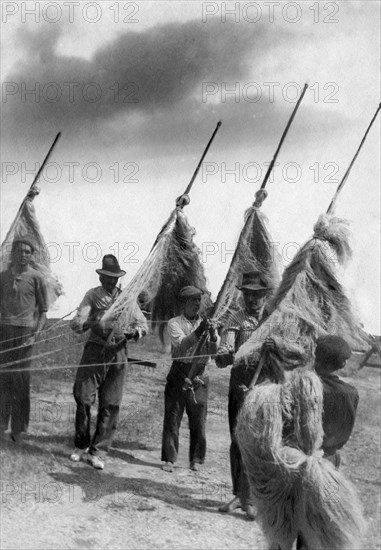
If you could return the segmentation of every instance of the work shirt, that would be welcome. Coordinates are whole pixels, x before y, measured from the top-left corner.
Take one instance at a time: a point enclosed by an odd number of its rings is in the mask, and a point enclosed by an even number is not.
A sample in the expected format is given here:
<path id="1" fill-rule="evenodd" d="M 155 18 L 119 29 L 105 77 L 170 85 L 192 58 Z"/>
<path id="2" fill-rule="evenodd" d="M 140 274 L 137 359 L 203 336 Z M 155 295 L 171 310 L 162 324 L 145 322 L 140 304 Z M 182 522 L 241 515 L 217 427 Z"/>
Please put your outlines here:
<path id="1" fill-rule="evenodd" d="M 323 389 L 323 406 L 322 425 L 324 433 L 322 448 L 326 456 L 332 456 L 346 444 L 353 430 L 359 397 L 357 389 L 353 386 L 343 381 L 336 375 L 332 373 L 323 374 L 317 373 L 322 383 Z M 285 419 L 283 431 L 283 439 L 288 445 L 292 446 L 297 445 L 295 433 L 295 424 L 289 419 Z"/>
<path id="2" fill-rule="evenodd" d="M 16 274 L 12 266 L 8 269 L 0 273 L 0 302 L 1 324 L 22 327 L 35 328 L 38 318 L 41 313 L 47 312 L 49 308 L 47 291 L 47 287 L 41 274 L 29 265 L 26 271 Z"/>
<path id="3" fill-rule="evenodd" d="M 111 293 L 105 290 L 101 285 L 88 291 L 85 295 L 77 310 L 77 312 L 71 323 L 71 327 L 76 333 L 81 333 L 91 327 L 91 331 L 89 340 L 95 343 L 99 343 L 100 338 L 107 340 L 108 335 L 111 331 L 111 328 L 107 330 L 101 326 L 100 322 L 103 314 L 108 310 L 121 293 L 120 289 L 115 287 Z M 128 324 L 123 324 L 123 319 L 119 319 L 115 325 L 114 334 L 116 339 L 124 338 L 123 332 L 118 333 L 118 326 L 123 326 L 123 331 L 132 330 L 136 330 L 138 334 L 139 338 L 148 333 L 148 327 L 146 319 L 137 304 L 132 320 L 129 320 Z"/>
<path id="4" fill-rule="evenodd" d="M 343 381 L 335 374 L 319 374 L 323 387 L 323 428 L 324 432 L 323 447 L 324 452 L 328 455 L 332 455 L 346 444 L 352 432 L 354 426 L 359 396 L 357 389 L 352 385 Z"/>
<path id="5" fill-rule="evenodd" d="M 184 363 L 192 363 L 194 354 L 195 354 L 199 339 L 194 333 L 194 332 L 202 322 L 202 318 L 198 316 L 193 320 L 189 320 L 182 313 L 181 315 L 173 318 L 168 321 L 167 329 L 171 342 L 172 359 L 177 359 Z M 205 355 L 205 358 L 200 359 L 200 362 L 204 362 L 206 364 L 209 358 L 208 356 L 215 353 L 220 339 L 218 335 L 216 343 L 210 342 L 209 335 L 208 335 L 205 343 L 201 350 L 199 350 L 199 355 Z"/>

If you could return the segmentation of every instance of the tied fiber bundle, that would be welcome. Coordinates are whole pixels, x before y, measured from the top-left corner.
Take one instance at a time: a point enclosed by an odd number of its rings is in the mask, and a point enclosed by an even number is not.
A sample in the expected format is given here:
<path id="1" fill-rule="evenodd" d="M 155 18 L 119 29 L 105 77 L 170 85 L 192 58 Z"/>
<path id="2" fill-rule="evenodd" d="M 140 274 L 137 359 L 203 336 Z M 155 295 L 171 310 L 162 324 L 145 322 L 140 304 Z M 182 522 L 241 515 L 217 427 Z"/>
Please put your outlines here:
<path id="1" fill-rule="evenodd" d="M 49 305 L 52 305 L 59 296 L 63 294 L 63 288 L 57 277 L 51 271 L 50 266 L 50 262 L 44 239 L 41 233 L 33 202 L 34 197 L 40 192 L 34 185 L 30 190 L 22 203 L 18 212 L 1 246 L 0 271 L 4 271 L 10 266 L 12 246 L 15 239 L 28 237 L 32 239 L 35 249 L 30 265 L 40 273 L 44 279 L 47 287 Z"/>
<path id="2" fill-rule="evenodd" d="M 245 223 L 240 235 L 232 261 L 216 301 L 216 309 L 213 317 L 223 324 L 231 312 L 241 306 L 241 294 L 237 287 L 241 282 L 243 272 L 258 271 L 271 288 L 276 288 L 280 278 L 280 258 L 274 248 L 272 239 L 268 229 L 268 221 L 266 215 L 259 209 L 268 192 L 262 189 L 256 192 L 256 199 L 253 205 L 245 213 Z"/>
<path id="3" fill-rule="evenodd" d="M 301 368 L 292 372 L 284 384 L 267 384 L 258 385 L 250 391 L 240 411 L 236 432 L 244 463 L 256 502 L 257 518 L 263 529 L 270 548 L 291 549 L 298 534 L 302 535 L 307 547 L 335 550 L 360 550 L 364 523 L 361 507 L 352 484 L 328 461 L 322 458 L 320 449 L 323 437 L 322 417 L 323 393 L 321 382 L 314 372 Z"/>
<path id="4" fill-rule="evenodd" d="M 273 363 L 284 363 L 284 368 L 294 368 L 293 362 L 282 354 L 282 343 L 285 350 L 292 346 L 297 346 L 308 357 L 312 355 L 313 344 L 318 337 L 329 333 L 341 336 L 355 349 L 367 349 L 366 337 L 360 326 L 360 322 L 353 313 L 351 305 L 338 278 L 337 265 L 344 265 L 350 256 L 348 221 L 322 214 L 314 228 L 314 235 L 301 249 L 284 272 L 282 280 L 275 295 L 268 305 L 268 316 L 266 320 L 247 342 L 241 347 L 237 354 L 237 361 L 258 362 L 260 354 L 260 349 L 266 337 L 271 337 L 277 342 L 278 354 L 272 354 Z"/>
<path id="5" fill-rule="evenodd" d="M 154 325 L 158 322 L 158 331 L 160 337 L 163 341 L 165 325 L 159 321 L 166 320 L 180 314 L 178 295 L 182 287 L 192 285 L 203 290 L 201 313 L 212 305 L 210 294 L 207 290 L 206 285 L 206 280 L 203 267 L 199 255 L 201 253 L 193 241 L 194 230 L 189 224 L 181 209 L 178 209 L 176 219 L 173 230 L 169 235 L 165 261 L 163 262 L 160 274 L 160 283 L 152 301 L 152 320 Z"/>
<path id="6" fill-rule="evenodd" d="M 141 308 L 151 311 L 153 325 L 158 327 L 158 332 L 163 342 L 166 321 L 180 313 L 178 295 L 181 288 L 188 285 L 193 285 L 204 291 L 202 298 L 201 312 L 212 305 L 210 294 L 206 288 L 206 280 L 203 267 L 199 257 L 199 250 L 193 241 L 194 230 L 189 224 L 181 208 L 176 208 L 160 232 L 153 246 L 149 255 L 131 281 L 125 288 L 117 300 L 106 313 L 103 319 L 105 323 L 110 320 L 123 318 L 123 322 L 128 324 L 129 320 L 134 314 L 139 298 Z"/>

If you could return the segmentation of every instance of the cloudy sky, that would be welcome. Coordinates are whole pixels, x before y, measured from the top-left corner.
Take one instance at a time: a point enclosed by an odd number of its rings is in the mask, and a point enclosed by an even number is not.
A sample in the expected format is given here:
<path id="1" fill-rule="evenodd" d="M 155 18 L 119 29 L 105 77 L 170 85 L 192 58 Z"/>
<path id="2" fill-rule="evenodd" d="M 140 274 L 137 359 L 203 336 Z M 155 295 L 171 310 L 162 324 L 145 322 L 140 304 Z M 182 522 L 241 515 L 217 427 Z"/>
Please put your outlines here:
<path id="1" fill-rule="evenodd" d="M 96 270 L 103 254 L 115 252 L 127 274 L 124 285 L 145 259 L 156 236 L 191 177 L 206 144 L 219 119 L 223 122 L 192 191 L 186 214 L 197 232 L 195 240 L 201 250 L 210 289 L 215 297 L 223 281 L 242 224 L 244 210 L 251 204 L 303 85 L 310 84 L 267 187 L 269 195 L 262 208 L 267 215 L 273 239 L 287 266 L 298 248 L 311 236 L 316 219 L 325 211 L 379 103 L 380 4 L 376 2 L 175 2 L 145 2 L 2 2 L 2 132 L 1 229 L 3 238 L 35 173 L 58 131 L 63 133 L 40 183 L 41 194 L 34 200 L 39 220 L 53 260 L 53 269 L 61 277 L 66 292 L 51 315 L 62 316 L 75 308 L 88 288 L 98 285 Z M 341 276 L 368 331 L 380 334 L 380 243 L 379 232 L 380 204 L 380 124 L 376 121 L 340 197 L 336 214 L 352 221 L 354 259 Z"/>

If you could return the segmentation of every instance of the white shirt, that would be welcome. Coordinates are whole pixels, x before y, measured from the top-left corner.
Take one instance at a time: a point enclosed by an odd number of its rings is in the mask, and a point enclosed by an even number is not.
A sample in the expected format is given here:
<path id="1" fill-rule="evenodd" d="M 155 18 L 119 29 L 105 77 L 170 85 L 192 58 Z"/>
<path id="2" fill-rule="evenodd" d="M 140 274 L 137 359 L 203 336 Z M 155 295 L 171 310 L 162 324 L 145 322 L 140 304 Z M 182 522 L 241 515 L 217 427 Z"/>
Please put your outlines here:
<path id="1" fill-rule="evenodd" d="M 188 320 L 182 313 L 181 315 L 173 318 L 168 321 L 167 330 L 170 337 L 171 343 L 172 358 L 181 360 L 181 362 L 191 363 L 198 344 L 199 338 L 193 333 L 202 322 L 202 318 L 198 316 L 193 320 Z M 215 354 L 220 341 L 219 335 L 216 342 L 210 342 L 210 338 L 208 334 L 205 344 L 198 354 L 207 356 Z M 205 357 L 205 364 L 209 358 Z"/>

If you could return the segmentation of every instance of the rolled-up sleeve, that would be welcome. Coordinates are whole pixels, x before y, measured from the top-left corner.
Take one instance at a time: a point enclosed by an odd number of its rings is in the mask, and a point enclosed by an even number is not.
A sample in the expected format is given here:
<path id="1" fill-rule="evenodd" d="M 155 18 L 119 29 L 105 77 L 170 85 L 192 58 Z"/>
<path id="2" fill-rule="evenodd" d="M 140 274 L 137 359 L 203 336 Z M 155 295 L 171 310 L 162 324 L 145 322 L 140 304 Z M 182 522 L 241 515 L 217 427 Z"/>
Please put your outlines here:
<path id="1" fill-rule="evenodd" d="M 91 291 L 88 291 L 85 295 L 77 310 L 75 317 L 72 320 L 70 324 L 71 329 L 77 333 L 81 333 L 85 331 L 88 327 L 84 328 L 85 323 L 89 320 L 92 308 L 92 300 L 91 295 L 92 297 Z"/>
<path id="2" fill-rule="evenodd" d="M 186 356 L 190 349 L 191 349 L 197 344 L 198 340 L 197 335 L 193 332 L 187 336 L 179 323 L 176 318 L 172 318 L 168 322 L 167 328 L 171 343 L 172 347 L 172 358 L 178 358 Z"/>
<path id="3" fill-rule="evenodd" d="M 146 318 L 138 305 L 136 308 L 134 312 L 134 317 L 132 322 L 130 326 L 135 329 L 138 333 L 139 337 L 139 339 L 146 335 L 148 332 L 148 324 Z"/>
<path id="4" fill-rule="evenodd" d="M 236 344 L 236 336 L 240 328 L 234 327 L 230 327 L 223 332 L 221 339 L 221 343 L 217 351 L 218 354 L 223 353 L 234 353 Z"/>

